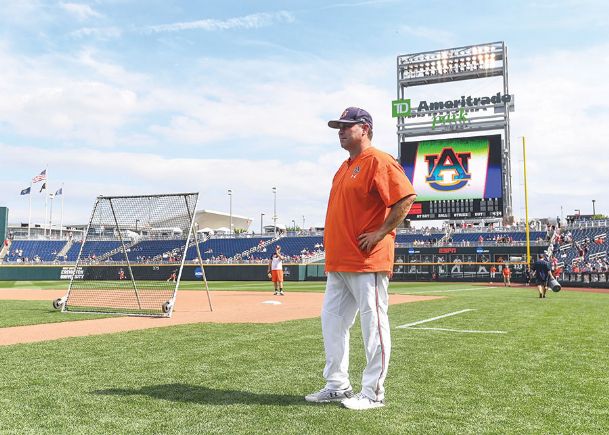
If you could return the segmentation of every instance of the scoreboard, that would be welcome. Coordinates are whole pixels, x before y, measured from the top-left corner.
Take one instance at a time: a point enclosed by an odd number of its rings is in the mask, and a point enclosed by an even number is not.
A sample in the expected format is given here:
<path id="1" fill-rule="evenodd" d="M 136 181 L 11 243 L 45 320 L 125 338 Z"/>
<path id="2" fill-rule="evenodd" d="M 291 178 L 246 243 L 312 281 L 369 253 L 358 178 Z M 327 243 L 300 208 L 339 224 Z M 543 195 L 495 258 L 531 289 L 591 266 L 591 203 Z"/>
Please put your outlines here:
<path id="1" fill-rule="evenodd" d="M 417 194 L 417 199 L 406 218 L 415 220 L 452 219 L 467 219 L 503 216 L 503 203 L 501 159 L 501 135 L 487 135 L 482 136 L 453 138 L 421 141 L 404 142 L 400 143 L 400 161 Z"/>

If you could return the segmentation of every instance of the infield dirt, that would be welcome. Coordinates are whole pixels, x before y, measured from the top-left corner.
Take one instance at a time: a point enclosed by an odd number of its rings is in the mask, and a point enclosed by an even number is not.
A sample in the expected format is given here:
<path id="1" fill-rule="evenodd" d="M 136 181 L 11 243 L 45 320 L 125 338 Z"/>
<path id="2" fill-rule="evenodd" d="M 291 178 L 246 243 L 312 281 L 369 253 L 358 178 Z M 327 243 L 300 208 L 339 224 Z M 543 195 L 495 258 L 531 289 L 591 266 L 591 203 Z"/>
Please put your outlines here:
<path id="1" fill-rule="evenodd" d="M 199 291 L 185 291 L 179 292 L 172 318 L 128 317 L 124 316 L 99 319 L 73 321 L 4 328 L 0 328 L 0 345 L 7 345 L 45 341 L 71 337 L 78 337 L 195 323 L 273 323 L 285 321 L 312 318 L 320 316 L 323 297 L 323 293 L 288 292 L 285 296 L 274 296 L 270 293 L 254 292 L 234 292 L 224 291 L 210 292 L 213 310 L 210 310 L 206 293 Z M 65 290 L 30 290 L 26 289 L 10 290 L 0 290 L 0 299 L 9 300 L 48 300 L 50 308 L 52 300 L 64 296 Z M 440 296 L 401 295 L 393 294 L 389 297 L 390 305 L 438 299 L 444 297 Z M 273 300 L 281 304 L 267 303 Z M 70 316 L 69 312 L 60 315 Z"/>

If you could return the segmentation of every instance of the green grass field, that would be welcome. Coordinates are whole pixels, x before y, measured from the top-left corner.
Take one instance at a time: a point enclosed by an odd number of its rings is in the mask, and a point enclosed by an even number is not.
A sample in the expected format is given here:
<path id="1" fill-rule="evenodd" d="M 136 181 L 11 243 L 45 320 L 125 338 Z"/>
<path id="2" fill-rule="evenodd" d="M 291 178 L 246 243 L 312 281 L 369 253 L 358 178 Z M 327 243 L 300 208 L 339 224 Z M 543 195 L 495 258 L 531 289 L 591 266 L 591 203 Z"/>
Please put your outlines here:
<path id="1" fill-rule="evenodd" d="M 393 348 L 387 381 L 387 407 L 359 413 L 340 408 L 337 404 L 307 404 L 302 396 L 323 386 L 322 371 L 324 359 L 319 318 L 275 324 L 198 324 L 48 342 L 0 347 L 0 433 L 320 433 L 609 433 L 609 325 L 609 294 L 562 292 L 540 301 L 532 289 L 479 287 L 469 284 L 391 283 L 390 292 L 442 295 L 445 299 L 392 306 L 390 310 Z M 35 303 L 4 301 L 3 319 L 23 316 L 22 312 L 9 306 L 30 307 L 30 323 L 67 316 Z M 358 323 L 352 330 L 351 381 L 357 391 L 365 362 Z M 269 283 L 211 283 L 211 290 L 270 290 Z M 420 324 L 414 328 L 443 328 L 449 330 L 396 328 L 401 325 L 467 309 L 471 311 Z M 287 290 L 322 291 L 323 283 L 286 283 Z M 48 288 L 59 283 L 13 283 L 14 288 Z M 501 331 L 505 334 L 462 331 Z"/>

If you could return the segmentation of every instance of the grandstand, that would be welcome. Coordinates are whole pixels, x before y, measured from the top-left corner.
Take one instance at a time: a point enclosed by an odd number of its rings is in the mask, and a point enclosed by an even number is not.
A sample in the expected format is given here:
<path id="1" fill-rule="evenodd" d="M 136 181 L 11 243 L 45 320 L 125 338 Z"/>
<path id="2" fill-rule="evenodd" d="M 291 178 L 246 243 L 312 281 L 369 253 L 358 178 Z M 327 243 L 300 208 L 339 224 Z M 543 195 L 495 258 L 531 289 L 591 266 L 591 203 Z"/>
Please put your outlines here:
<path id="1" fill-rule="evenodd" d="M 460 249 L 463 251 L 450 251 L 452 257 L 465 261 L 469 258 L 505 258 L 507 252 L 505 248 L 525 247 L 526 234 L 523 226 L 460 226 L 447 224 L 442 228 L 399 228 L 396 237 L 396 249 L 402 249 L 398 257 L 403 258 L 403 249 L 422 248 L 432 249 L 414 255 L 409 261 L 421 261 L 442 256 L 442 252 L 432 250 L 438 248 Z M 323 231 L 299 232 L 281 232 L 275 239 L 272 233 L 257 234 L 251 233 L 229 234 L 207 228 L 200 232 L 199 247 L 203 261 L 207 264 L 221 264 L 266 263 L 275 246 L 280 245 L 288 263 L 306 263 L 324 261 Z M 552 257 L 555 268 L 568 272 L 609 272 L 608 241 L 609 221 L 601 220 L 596 221 L 580 219 L 556 230 L 549 224 L 546 231 L 534 230 L 529 233 L 531 246 L 544 250 Z M 57 233 L 44 239 L 38 234 L 36 239 L 28 239 L 21 235 L 7 242 L 0 259 L 5 264 L 73 264 L 78 256 L 83 232 L 64 233 L 63 240 L 57 240 Z M 170 231 L 152 234 L 140 228 L 138 232 L 129 231 L 124 235 L 128 259 L 134 264 L 168 264 L 182 260 L 185 239 L 183 234 Z M 108 239 L 105 234 L 95 234 L 83 249 L 82 258 L 89 263 L 112 263 L 122 258 L 120 242 Z M 191 263 L 197 259 L 196 248 L 192 241 L 186 252 L 186 262 Z M 213 216 L 219 225 L 226 217 L 214 211 Z M 476 255 L 471 255 L 470 248 L 485 248 Z M 210 223 L 203 213 L 200 224 Z M 521 254 L 516 254 L 520 259 L 525 257 Z M 441 261 L 452 261 L 448 258 Z"/>
<path id="2" fill-rule="evenodd" d="M 568 272 L 604 272 L 609 271 L 609 265 L 608 256 L 609 244 L 607 241 L 607 236 L 609 228 L 609 222 L 605 221 L 588 221 L 584 222 L 578 222 L 559 231 L 553 239 L 553 245 L 552 249 L 555 260 L 556 266 Z"/>
<path id="3" fill-rule="evenodd" d="M 308 258 L 317 257 L 323 252 L 323 236 L 319 234 L 297 234 L 293 233 L 273 239 L 271 235 L 211 235 L 200 241 L 199 246 L 203 259 L 210 263 L 237 263 L 266 261 L 276 245 L 280 245 L 284 254 L 293 262 L 306 262 Z M 429 230 L 400 229 L 396 237 L 396 247 L 437 246 L 521 246 L 525 244 L 526 236 L 524 230 L 474 228 L 443 232 L 437 229 Z M 39 262 L 70 263 L 75 261 L 81 248 L 80 240 L 35 240 L 19 239 L 12 242 L 3 262 Z M 182 254 L 178 248 L 184 245 L 184 238 L 169 234 L 162 237 L 158 235 L 150 236 L 137 235 L 127 239 L 127 253 L 130 261 L 135 263 L 166 262 L 180 261 Z M 567 263 L 578 257 L 576 246 L 585 246 L 589 255 L 606 254 L 606 235 L 609 230 L 606 224 L 604 227 L 584 228 L 574 228 L 568 233 L 573 240 L 570 244 L 563 241 L 560 247 L 560 254 L 555 254 L 562 262 Z M 81 256 L 92 262 L 108 262 L 117 261 L 122 254 L 119 250 L 120 242 L 104 240 L 90 240 Z M 548 245 L 548 233 L 544 231 L 530 231 L 530 239 L 533 245 Z M 186 255 L 186 261 L 193 260 L 196 256 L 196 247 L 191 244 Z"/>
<path id="4" fill-rule="evenodd" d="M 14 261 L 15 262 L 43 262 L 54 261 L 67 242 L 63 241 L 49 240 L 16 240 L 11 245 L 9 253 L 4 260 L 8 262 Z"/>

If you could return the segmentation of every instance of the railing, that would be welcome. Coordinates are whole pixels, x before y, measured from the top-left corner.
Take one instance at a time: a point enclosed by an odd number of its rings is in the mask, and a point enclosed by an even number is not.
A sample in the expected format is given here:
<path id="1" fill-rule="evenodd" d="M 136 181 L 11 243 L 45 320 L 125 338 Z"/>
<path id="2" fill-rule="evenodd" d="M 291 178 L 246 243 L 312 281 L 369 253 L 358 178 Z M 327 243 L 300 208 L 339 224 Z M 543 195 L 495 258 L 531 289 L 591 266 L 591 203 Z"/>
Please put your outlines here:
<path id="1" fill-rule="evenodd" d="M 277 241 L 283 237 L 282 235 L 278 235 L 276 238 L 272 238 L 267 241 L 263 242 L 258 245 L 240 253 L 233 256 L 229 260 L 237 261 L 255 252 L 259 252 L 271 244 Z"/>
<path id="2" fill-rule="evenodd" d="M 119 253 L 123 251 L 123 249 L 128 252 L 129 252 L 130 248 L 137 244 L 139 240 L 135 239 L 134 239 L 127 243 L 128 244 L 121 245 L 97 257 L 98 261 L 104 261 L 108 259 L 114 255 Z"/>
<path id="3" fill-rule="evenodd" d="M 563 272 L 559 278 L 559 282 L 564 286 L 583 287 L 590 287 L 609 288 L 609 272 Z"/>
<path id="4" fill-rule="evenodd" d="M 72 246 L 74 242 L 72 239 L 68 239 L 66 243 L 62 249 L 57 253 L 56 258 L 56 259 L 62 257 L 66 258 L 68 252 Z"/>
<path id="5" fill-rule="evenodd" d="M 600 220 L 577 220 L 565 226 L 566 229 L 583 229 L 590 228 L 609 227 L 609 220 L 604 219 Z"/>
<path id="6" fill-rule="evenodd" d="M 318 262 L 324 259 L 325 259 L 325 251 L 321 251 L 303 259 L 303 264 L 306 264 Z"/>
<path id="7" fill-rule="evenodd" d="M 470 241 L 452 242 L 442 243 L 438 242 L 434 243 L 430 243 L 426 241 L 422 241 L 418 243 L 410 242 L 396 242 L 394 247 L 399 248 L 424 247 L 486 247 L 509 246 L 526 246 L 526 241 L 499 242 L 495 241 L 485 241 L 481 242 L 477 241 Z M 530 246 L 546 246 L 547 241 L 531 241 Z"/>

